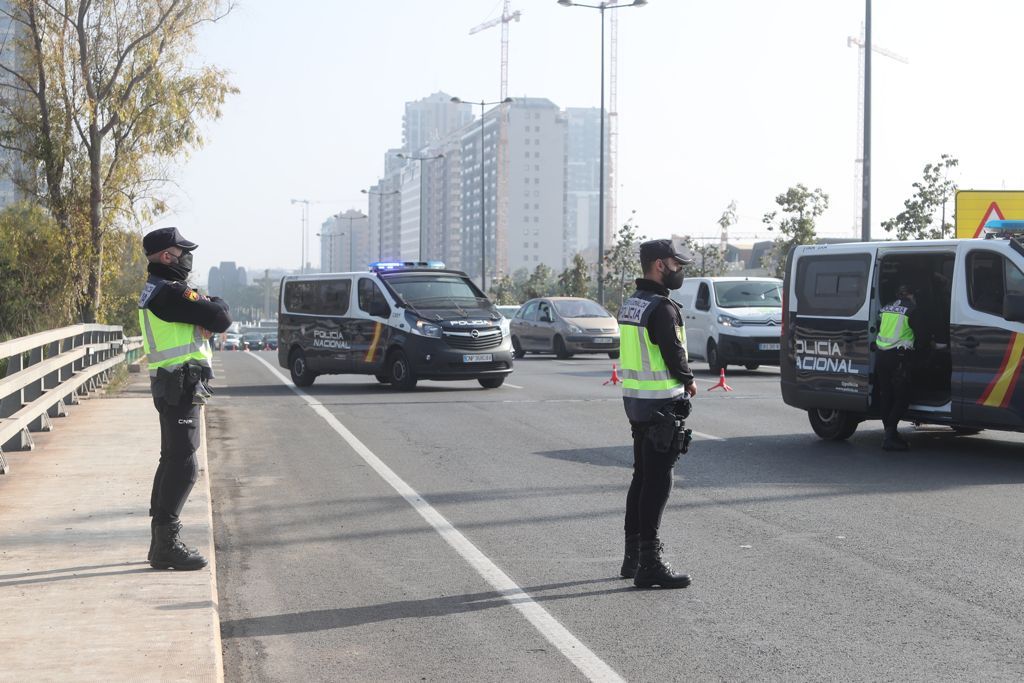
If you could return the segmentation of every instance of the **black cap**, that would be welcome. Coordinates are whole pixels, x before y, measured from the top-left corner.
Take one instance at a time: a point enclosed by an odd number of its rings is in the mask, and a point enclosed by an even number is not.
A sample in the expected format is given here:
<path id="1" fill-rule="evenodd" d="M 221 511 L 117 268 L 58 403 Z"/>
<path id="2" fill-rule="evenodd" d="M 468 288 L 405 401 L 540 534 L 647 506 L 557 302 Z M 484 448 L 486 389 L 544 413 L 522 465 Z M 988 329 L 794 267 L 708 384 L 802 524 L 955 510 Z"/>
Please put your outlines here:
<path id="1" fill-rule="evenodd" d="M 154 230 L 145 235 L 143 239 L 143 245 L 145 253 L 147 256 L 164 250 L 173 246 L 177 246 L 186 251 L 191 251 L 197 248 L 197 244 L 188 240 L 183 237 L 176 227 L 168 227 Z"/>
<path id="2" fill-rule="evenodd" d="M 640 257 L 642 262 L 646 263 L 665 258 L 673 258 L 683 265 L 689 265 L 693 263 L 692 259 L 676 251 L 672 241 L 668 239 L 662 239 L 644 242 L 640 246 Z"/>

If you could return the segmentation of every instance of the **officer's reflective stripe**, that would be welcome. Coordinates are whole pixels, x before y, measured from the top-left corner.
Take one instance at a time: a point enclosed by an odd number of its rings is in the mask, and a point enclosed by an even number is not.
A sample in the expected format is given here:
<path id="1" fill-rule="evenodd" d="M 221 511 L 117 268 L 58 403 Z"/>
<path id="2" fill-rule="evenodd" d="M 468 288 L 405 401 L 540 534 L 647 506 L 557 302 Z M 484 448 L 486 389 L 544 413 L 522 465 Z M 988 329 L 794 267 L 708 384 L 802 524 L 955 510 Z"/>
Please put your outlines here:
<path id="1" fill-rule="evenodd" d="M 645 371 L 649 372 L 651 369 L 651 363 L 650 352 L 648 348 L 646 329 L 642 330 L 641 328 L 636 328 L 639 337 L 638 344 L 640 352 L 640 360 L 641 364 L 640 371 Z"/>
<path id="2" fill-rule="evenodd" d="M 187 361 L 200 366 L 208 368 L 212 368 L 212 365 L 210 361 L 204 358 L 187 358 L 178 363 L 174 363 L 158 367 L 150 367 L 149 372 L 150 376 L 154 377 L 157 376 L 159 369 L 163 369 L 169 372 L 173 372 Z"/>
<path id="3" fill-rule="evenodd" d="M 143 317 L 145 332 L 145 351 L 148 357 L 153 350 L 157 348 L 155 337 L 151 324 L 148 310 L 143 310 L 142 319 Z"/>
<path id="4" fill-rule="evenodd" d="M 686 393 L 685 387 L 681 385 L 668 389 L 657 390 L 649 389 L 638 389 L 629 387 L 624 384 L 623 389 L 623 396 L 627 398 L 660 400 L 665 399 L 673 399 Z"/>
<path id="5" fill-rule="evenodd" d="M 912 349 L 915 337 L 913 331 L 909 326 L 908 316 L 903 311 L 893 310 L 890 306 L 882 310 L 879 333 L 876 339 L 876 346 L 882 350 L 888 350 L 893 348 Z"/>
<path id="6" fill-rule="evenodd" d="M 650 381 L 669 380 L 674 379 L 669 371 L 652 371 L 636 370 L 625 368 L 618 373 L 620 378 L 624 380 L 630 379 L 631 380 Z"/>

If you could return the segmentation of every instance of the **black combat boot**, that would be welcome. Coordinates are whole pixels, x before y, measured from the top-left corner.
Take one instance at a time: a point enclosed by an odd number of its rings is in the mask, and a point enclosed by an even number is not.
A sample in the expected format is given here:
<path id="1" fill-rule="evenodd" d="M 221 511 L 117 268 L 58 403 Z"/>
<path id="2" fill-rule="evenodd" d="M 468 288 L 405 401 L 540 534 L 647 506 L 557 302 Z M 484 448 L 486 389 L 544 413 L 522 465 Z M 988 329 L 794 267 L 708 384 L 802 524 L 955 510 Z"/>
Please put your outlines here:
<path id="1" fill-rule="evenodd" d="M 154 525 L 155 539 L 155 547 L 150 557 L 150 565 L 157 569 L 197 570 L 207 566 L 208 562 L 198 551 L 190 549 L 182 543 L 178 536 L 182 525 L 178 522 L 164 525 Z"/>
<path id="2" fill-rule="evenodd" d="M 151 542 L 147 558 L 150 563 L 153 561 L 157 545 L 157 524 L 154 518 L 151 522 Z"/>
<path id="3" fill-rule="evenodd" d="M 882 445 L 882 449 L 886 451 L 909 451 L 909 444 L 900 436 L 896 430 L 886 430 Z"/>
<path id="4" fill-rule="evenodd" d="M 634 586 L 641 588 L 649 588 L 655 586 L 659 586 L 663 588 L 682 588 L 691 584 L 690 575 L 674 573 L 669 565 L 662 560 L 663 545 L 659 540 L 652 541 L 642 541 L 639 546 L 639 565 L 634 580 Z"/>
<path id="5" fill-rule="evenodd" d="M 620 572 L 620 576 L 624 578 L 633 578 L 636 573 L 639 561 L 639 547 L 640 545 L 639 534 L 633 534 L 625 536 L 625 544 L 624 557 Z"/>

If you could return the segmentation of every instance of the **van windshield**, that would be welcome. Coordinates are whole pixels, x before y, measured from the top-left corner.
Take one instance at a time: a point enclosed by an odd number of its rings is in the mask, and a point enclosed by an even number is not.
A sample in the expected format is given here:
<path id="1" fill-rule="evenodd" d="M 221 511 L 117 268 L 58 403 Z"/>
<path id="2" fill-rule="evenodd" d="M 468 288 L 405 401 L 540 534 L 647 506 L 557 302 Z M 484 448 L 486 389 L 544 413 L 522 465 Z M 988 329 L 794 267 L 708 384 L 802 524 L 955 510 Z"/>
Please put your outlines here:
<path id="1" fill-rule="evenodd" d="M 768 307 L 781 308 L 781 283 L 771 282 L 736 281 L 738 282 L 716 282 L 714 286 L 718 306 L 725 308 Z"/>
<path id="2" fill-rule="evenodd" d="M 434 274 L 396 274 L 382 278 L 404 302 L 418 309 L 458 309 L 462 308 L 491 309 L 491 303 L 474 284 L 466 278 L 456 275 Z"/>

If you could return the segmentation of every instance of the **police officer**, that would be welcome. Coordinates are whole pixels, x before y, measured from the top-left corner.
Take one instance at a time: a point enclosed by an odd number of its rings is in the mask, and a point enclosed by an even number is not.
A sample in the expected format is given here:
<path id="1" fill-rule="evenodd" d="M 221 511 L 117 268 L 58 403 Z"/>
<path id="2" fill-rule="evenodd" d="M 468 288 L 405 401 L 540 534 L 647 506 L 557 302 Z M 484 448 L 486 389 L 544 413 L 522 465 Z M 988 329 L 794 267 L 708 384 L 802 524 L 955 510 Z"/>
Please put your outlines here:
<path id="1" fill-rule="evenodd" d="M 140 323 L 151 381 L 151 390 L 160 421 L 161 435 L 161 456 L 152 487 L 150 509 L 152 537 L 148 560 L 152 567 L 162 569 L 194 570 L 207 566 L 207 560 L 198 552 L 181 543 L 179 516 L 197 478 L 198 468 L 195 454 L 199 444 L 200 403 L 205 402 L 206 381 L 212 378 L 210 335 L 227 331 L 231 321 L 227 304 L 219 298 L 203 296 L 187 284 L 192 265 L 192 253 L 198 245 L 184 238 L 175 227 L 156 229 L 145 235 L 143 245 L 148 261 L 149 276 L 138 303 Z"/>
<path id="2" fill-rule="evenodd" d="M 879 331 L 876 340 L 875 368 L 879 389 L 879 404 L 885 432 L 882 448 L 887 451 L 907 451 L 910 445 L 897 432 L 898 424 L 909 404 L 911 389 L 912 354 L 915 348 L 915 329 L 920 326 L 915 298 L 911 288 L 904 283 L 898 286 L 898 298 L 883 307 L 880 313 Z"/>
<path id="3" fill-rule="evenodd" d="M 636 281 L 637 290 L 624 302 L 619 315 L 621 377 L 623 381 L 623 399 L 633 438 L 633 474 L 626 501 L 625 524 L 625 555 L 620 573 L 625 578 L 633 578 L 637 587 L 681 588 L 691 584 L 689 575 L 676 573 L 662 560 L 663 545 L 658 538 L 660 523 L 672 486 L 674 463 L 685 447 L 679 427 L 689 411 L 689 397 L 696 394 L 696 385 L 687 361 L 683 323 L 678 305 L 668 297 L 669 290 L 680 288 L 684 278 L 683 267 L 692 261 L 676 252 L 670 240 L 653 240 L 640 245 L 640 258 L 644 276 Z M 664 439 L 667 422 L 670 436 L 679 438 Z"/>

